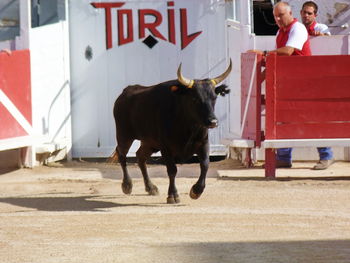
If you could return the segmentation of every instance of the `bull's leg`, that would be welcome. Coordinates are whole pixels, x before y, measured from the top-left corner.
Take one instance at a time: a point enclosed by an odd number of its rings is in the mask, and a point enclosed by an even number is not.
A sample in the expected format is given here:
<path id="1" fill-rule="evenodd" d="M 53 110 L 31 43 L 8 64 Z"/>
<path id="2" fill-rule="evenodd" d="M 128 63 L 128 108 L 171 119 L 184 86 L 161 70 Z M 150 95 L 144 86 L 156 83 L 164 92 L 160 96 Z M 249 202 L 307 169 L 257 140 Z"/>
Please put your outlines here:
<path id="1" fill-rule="evenodd" d="M 146 162 L 151 155 L 153 153 L 152 148 L 145 146 L 147 145 L 142 144 L 141 145 L 136 154 L 137 156 L 138 161 L 138 165 L 142 173 L 144 181 L 145 187 L 146 192 L 147 192 L 151 195 L 157 195 L 159 194 L 158 189 L 151 181 L 151 179 L 150 179 L 147 171 Z"/>
<path id="2" fill-rule="evenodd" d="M 175 163 L 173 159 L 163 154 L 163 151 L 162 153 L 163 157 L 165 158 L 166 162 L 167 171 L 169 179 L 169 184 L 167 202 L 169 204 L 180 203 L 180 199 L 177 191 L 175 183 L 175 179 L 177 171 L 177 168 Z"/>
<path id="3" fill-rule="evenodd" d="M 126 160 L 126 156 L 129 149 L 132 143 L 132 141 L 129 141 L 129 142 L 118 144 L 117 149 L 116 147 L 117 154 L 118 152 L 119 161 L 121 165 L 123 173 L 122 190 L 124 193 L 125 194 L 131 194 L 133 185 L 132 182 L 132 180 L 128 172 Z"/>
<path id="4" fill-rule="evenodd" d="M 193 199 L 197 199 L 200 197 L 204 190 L 205 186 L 206 175 L 209 167 L 209 156 L 208 145 L 205 145 L 205 146 L 201 148 L 199 152 L 197 154 L 199 159 L 200 165 L 200 176 L 198 180 L 192 187 L 190 193 L 190 197 Z"/>

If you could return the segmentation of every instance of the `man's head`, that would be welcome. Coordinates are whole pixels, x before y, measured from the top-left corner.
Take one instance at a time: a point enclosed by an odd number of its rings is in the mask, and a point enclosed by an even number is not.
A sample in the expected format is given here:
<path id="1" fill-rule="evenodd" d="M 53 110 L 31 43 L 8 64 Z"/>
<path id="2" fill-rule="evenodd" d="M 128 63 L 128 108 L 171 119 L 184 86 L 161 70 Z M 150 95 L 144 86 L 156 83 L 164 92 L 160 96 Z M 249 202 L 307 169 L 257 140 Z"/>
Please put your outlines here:
<path id="1" fill-rule="evenodd" d="M 292 14 L 291 8 L 289 4 L 286 2 L 277 2 L 279 3 L 275 4 L 273 11 L 274 18 L 276 22 L 277 25 L 281 28 L 285 28 L 287 27 L 293 22 L 294 18 Z"/>
<path id="2" fill-rule="evenodd" d="M 312 1 L 308 1 L 304 3 L 300 12 L 301 17 L 302 21 L 305 26 L 309 26 L 315 21 L 317 14 L 318 8 L 317 4 Z"/>

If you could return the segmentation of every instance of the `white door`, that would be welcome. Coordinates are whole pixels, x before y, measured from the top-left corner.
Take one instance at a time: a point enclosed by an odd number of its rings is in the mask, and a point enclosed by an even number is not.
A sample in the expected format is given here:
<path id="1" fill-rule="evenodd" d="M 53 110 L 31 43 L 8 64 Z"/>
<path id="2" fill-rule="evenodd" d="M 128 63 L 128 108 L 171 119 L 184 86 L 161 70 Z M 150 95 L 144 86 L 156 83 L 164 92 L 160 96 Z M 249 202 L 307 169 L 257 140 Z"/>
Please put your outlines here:
<path id="1" fill-rule="evenodd" d="M 234 63 L 233 71 L 230 75 L 230 88 L 231 86 L 229 109 L 229 132 L 228 136 L 234 138 L 240 138 L 241 136 L 240 132 L 241 126 L 240 122 L 241 108 L 241 82 L 240 78 L 241 70 L 240 71 L 241 64 L 240 60 L 241 52 L 241 34 L 240 23 L 236 21 L 231 20 L 227 20 L 227 33 L 228 49 L 228 53 Z"/>
<path id="2" fill-rule="evenodd" d="M 72 97 L 73 157 L 109 157 L 116 147 L 114 122 L 112 112 L 114 102 L 117 97 L 126 86 L 132 84 L 150 85 L 176 78 L 176 72 L 178 65 L 182 62 L 184 75 L 189 78 L 199 78 L 215 77 L 220 74 L 227 68 L 225 24 L 225 1 L 209 0 L 188 0 L 166 1 L 159 0 L 125 1 L 121 2 L 111 1 L 101 1 L 71 0 L 69 3 L 70 15 L 71 77 Z M 220 98 L 217 103 L 216 113 L 221 123 L 220 127 L 210 131 L 211 154 L 223 153 L 226 149 L 220 142 L 227 128 L 227 106 L 228 98 Z M 137 148 L 137 143 L 132 146 L 129 155 L 135 155 Z"/>
<path id="3" fill-rule="evenodd" d="M 234 63 L 233 71 L 230 75 L 230 84 L 231 90 L 229 104 L 229 131 L 225 137 L 226 139 L 241 138 L 241 122 L 240 124 L 241 116 L 241 53 L 248 49 L 249 44 L 250 26 L 250 6 L 249 1 L 233 0 L 228 0 L 228 4 L 226 7 L 227 40 L 227 49 L 228 55 Z"/>

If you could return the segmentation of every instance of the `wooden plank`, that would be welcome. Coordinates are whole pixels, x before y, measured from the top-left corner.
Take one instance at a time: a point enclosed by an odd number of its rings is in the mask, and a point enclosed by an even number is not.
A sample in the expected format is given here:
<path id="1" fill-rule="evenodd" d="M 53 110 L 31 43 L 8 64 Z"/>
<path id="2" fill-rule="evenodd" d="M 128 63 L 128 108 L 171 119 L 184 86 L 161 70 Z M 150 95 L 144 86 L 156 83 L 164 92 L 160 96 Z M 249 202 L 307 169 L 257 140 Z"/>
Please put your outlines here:
<path id="1" fill-rule="evenodd" d="M 274 139 L 276 136 L 276 104 L 275 106 L 276 100 L 276 65 L 277 55 L 275 54 L 269 54 L 267 58 L 266 65 L 266 104 L 265 108 L 266 108 L 265 131 L 265 138 L 268 139 Z"/>
<path id="2" fill-rule="evenodd" d="M 322 56 L 300 57 L 285 57 L 269 56 L 267 62 L 267 79 L 266 96 L 267 100 L 266 113 L 266 139 L 283 139 L 322 138 L 345 138 L 349 137 L 350 131 L 350 71 L 348 70 L 350 65 L 350 56 Z"/>
<path id="3" fill-rule="evenodd" d="M 326 101 L 311 101 L 307 100 L 305 101 L 280 101 L 277 103 L 276 122 L 302 122 L 320 122 L 341 121 L 345 122 L 350 121 L 350 100 L 346 102 L 334 101 L 330 102 Z"/>
<path id="4" fill-rule="evenodd" d="M 0 140 L 0 151 L 8 150 L 13 149 L 25 147 L 34 145 L 33 144 L 33 137 L 31 136 L 20 136 L 20 137 L 5 139 Z"/>
<path id="5" fill-rule="evenodd" d="M 278 79 L 277 86 L 279 87 L 277 97 L 279 99 L 301 99 L 306 98 L 316 100 L 335 99 L 339 99 L 350 98 L 349 86 L 350 80 L 350 76 L 344 77 L 346 76 L 335 77 L 329 78 L 331 77 L 327 76 L 316 78 L 307 78 L 303 77 L 296 77 L 292 79 Z"/>
<path id="6" fill-rule="evenodd" d="M 332 55 L 328 56 L 293 56 L 287 57 L 279 56 L 277 63 L 277 73 L 280 78 L 287 78 L 291 76 L 308 76 L 308 77 L 317 75 L 324 76 L 331 76 L 348 75 L 349 73 L 350 56 L 340 55 Z"/>
<path id="7" fill-rule="evenodd" d="M 279 148 L 294 147 L 292 148 L 299 147 L 332 147 L 330 146 L 336 147 L 334 146 L 345 147 L 350 146 L 350 138 L 345 138 L 340 139 L 287 139 L 269 140 L 265 140 L 263 143 L 263 147 L 266 148 Z"/>
<path id="8" fill-rule="evenodd" d="M 350 137 L 350 122 L 345 123 L 341 122 L 339 123 L 300 123 L 278 124 L 276 126 L 276 136 L 273 138 L 270 137 L 266 139 L 305 139 L 328 138 L 346 138 Z"/>
<path id="9" fill-rule="evenodd" d="M 241 138 L 249 140 L 254 140 L 257 147 L 260 147 L 261 137 L 261 84 L 262 80 L 261 71 L 261 66 L 262 56 L 251 53 L 243 53 L 241 57 L 241 123 L 242 129 L 241 134 Z"/>
<path id="10" fill-rule="evenodd" d="M 276 156 L 275 149 L 266 148 L 265 151 L 265 177 L 270 178 L 275 178 L 276 176 Z"/>
<path id="11" fill-rule="evenodd" d="M 228 147 L 245 148 L 254 148 L 255 146 L 255 142 L 254 140 L 238 139 L 223 139 L 222 142 L 224 144 L 230 146 Z"/>
<path id="12" fill-rule="evenodd" d="M 261 146 L 262 136 L 261 117 L 262 119 L 262 101 L 261 86 L 262 84 L 265 80 L 265 70 L 262 66 L 263 62 L 263 58 L 260 54 L 257 57 L 257 74 L 256 95 L 256 143 L 255 141 L 256 147 L 260 147 Z"/>

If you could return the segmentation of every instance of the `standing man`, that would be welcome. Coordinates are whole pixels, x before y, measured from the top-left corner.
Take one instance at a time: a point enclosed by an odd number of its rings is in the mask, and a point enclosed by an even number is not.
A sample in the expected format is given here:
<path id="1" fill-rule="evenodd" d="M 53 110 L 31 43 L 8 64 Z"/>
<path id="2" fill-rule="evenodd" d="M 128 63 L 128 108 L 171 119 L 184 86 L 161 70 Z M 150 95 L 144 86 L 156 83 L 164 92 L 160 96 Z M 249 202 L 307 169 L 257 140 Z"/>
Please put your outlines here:
<path id="1" fill-rule="evenodd" d="M 300 13 L 302 21 L 306 28 L 310 36 L 320 36 L 331 35 L 327 25 L 318 23 L 317 24 L 316 20 L 318 9 L 318 7 L 316 3 L 312 1 L 306 1 L 302 6 Z M 312 169 L 319 170 L 323 170 L 328 168 L 333 162 L 333 153 L 331 147 L 326 147 L 322 148 L 317 148 L 319 154 L 320 160 Z"/>
<path id="2" fill-rule="evenodd" d="M 316 20 L 318 9 L 318 7 L 316 3 L 312 1 L 308 1 L 304 3 L 300 12 L 301 18 L 303 23 L 307 29 L 310 36 L 320 36 L 331 35 L 331 34 L 327 25 L 318 23 L 317 24 Z"/>
<path id="3" fill-rule="evenodd" d="M 276 49 L 272 51 L 250 50 L 247 52 L 254 52 L 260 54 L 265 55 L 269 52 L 275 52 L 279 55 L 285 55 L 289 56 L 293 55 L 302 56 L 307 56 L 311 55 L 309 36 L 305 26 L 294 18 L 289 3 L 281 1 L 275 4 L 273 11 L 274 18 L 279 28 L 276 37 Z M 282 148 L 277 150 L 276 163 L 277 168 L 292 168 L 292 148 Z M 333 156 L 320 156 L 320 162 L 313 168 L 319 170 L 329 168 L 327 167 L 333 163 Z"/>

